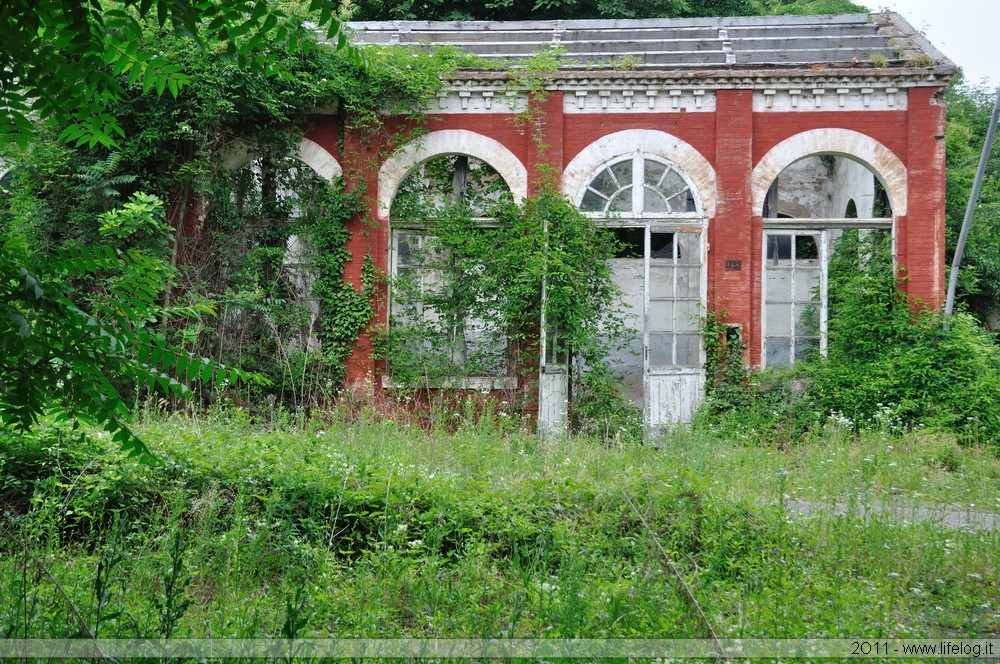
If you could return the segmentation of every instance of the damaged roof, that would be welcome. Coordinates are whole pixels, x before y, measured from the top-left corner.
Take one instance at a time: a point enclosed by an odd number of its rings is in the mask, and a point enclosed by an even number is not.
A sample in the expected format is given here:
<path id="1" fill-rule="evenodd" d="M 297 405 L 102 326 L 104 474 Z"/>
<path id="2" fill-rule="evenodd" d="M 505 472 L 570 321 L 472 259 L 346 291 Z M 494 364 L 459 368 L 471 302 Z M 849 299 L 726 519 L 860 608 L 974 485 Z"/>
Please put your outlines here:
<path id="1" fill-rule="evenodd" d="M 950 77 L 956 70 L 954 63 L 935 48 L 899 14 L 886 12 L 873 14 L 622 20 L 573 20 L 517 22 L 449 22 L 405 21 L 348 23 L 353 44 L 449 45 L 491 61 L 516 63 L 546 49 L 559 49 L 562 69 L 678 70 L 682 71 L 719 70 L 802 69 L 820 70 L 858 68 L 921 70 L 934 76 Z"/>

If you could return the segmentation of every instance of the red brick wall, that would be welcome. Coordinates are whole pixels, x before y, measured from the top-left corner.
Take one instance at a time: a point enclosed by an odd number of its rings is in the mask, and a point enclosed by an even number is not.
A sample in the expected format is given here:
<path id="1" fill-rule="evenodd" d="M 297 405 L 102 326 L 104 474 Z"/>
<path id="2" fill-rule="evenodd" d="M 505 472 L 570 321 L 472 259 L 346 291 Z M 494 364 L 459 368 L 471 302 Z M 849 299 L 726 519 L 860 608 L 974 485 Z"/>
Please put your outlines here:
<path id="1" fill-rule="evenodd" d="M 933 308 L 942 307 L 945 285 L 944 248 L 945 234 L 945 145 L 944 140 L 945 108 L 935 89 L 914 89 L 909 92 L 908 121 L 903 125 L 909 136 L 908 149 L 903 158 L 908 168 L 908 214 L 897 230 L 897 248 L 899 265 L 905 272 L 903 286 L 911 298 Z"/>
<path id="2" fill-rule="evenodd" d="M 690 144 L 711 162 L 715 162 L 716 118 L 715 114 L 707 112 L 691 113 L 590 115 L 586 114 L 571 114 L 565 116 L 564 166 L 589 145 L 603 136 L 621 131 L 636 129 L 648 129 L 659 130 L 681 139 Z"/>
<path id="3" fill-rule="evenodd" d="M 756 347 L 759 304 L 754 296 L 755 277 L 758 269 L 761 240 L 752 220 L 752 201 L 751 178 L 753 164 L 754 122 L 751 90 L 729 90 L 717 92 L 715 169 L 717 180 L 717 197 L 716 217 L 709 222 L 708 240 L 709 246 L 707 266 L 708 272 L 709 304 L 728 311 L 727 321 L 741 324 L 751 358 L 756 358 L 759 351 Z M 724 270 L 727 261 L 740 261 L 740 270 Z"/>
<path id="4" fill-rule="evenodd" d="M 563 93 L 552 92 L 542 104 L 541 149 L 529 133 L 518 128 L 510 116 L 495 114 L 449 114 L 427 118 L 427 130 L 468 129 L 497 140 L 517 156 L 528 170 L 530 191 L 540 182 L 536 164 L 543 163 L 559 171 L 586 147 L 604 135 L 630 129 L 658 129 L 684 140 L 704 155 L 716 170 L 717 192 L 700 192 L 703 197 L 717 196 L 716 216 L 708 221 L 708 271 L 709 301 L 729 312 L 728 321 L 742 325 L 750 363 L 760 364 L 762 210 L 752 210 L 751 174 L 755 165 L 778 143 L 800 132 L 826 127 L 853 130 L 872 137 L 896 154 L 908 167 L 908 215 L 897 218 L 897 260 L 908 278 L 901 286 L 911 295 L 934 307 L 941 305 L 944 286 L 944 106 L 936 99 L 937 89 L 911 89 L 907 111 L 829 111 L 752 113 L 752 90 L 719 90 L 716 97 L 716 112 L 645 114 L 563 114 Z M 345 135 L 342 163 L 348 180 L 365 184 L 370 200 L 368 218 L 379 218 L 376 201 L 378 169 L 388 152 L 386 145 L 389 138 L 407 126 L 402 121 L 389 121 L 376 137 L 363 137 L 356 131 Z M 344 276 L 348 281 L 360 288 L 362 257 L 370 251 L 379 270 L 388 270 L 388 228 L 364 229 L 359 220 L 351 227 L 355 235 L 347 247 L 354 257 Z M 349 366 L 349 380 L 356 381 L 377 374 L 379 369 L 370 358 L 367 338 L 362 338 Z M 337 128 L 332 117 L 319 119 L 308 136 L 337 156 Z M 388 312 L 381 309 L 377 319 L 384 324 Z M 724 268 L 738 260 L 740 270 Z"/>

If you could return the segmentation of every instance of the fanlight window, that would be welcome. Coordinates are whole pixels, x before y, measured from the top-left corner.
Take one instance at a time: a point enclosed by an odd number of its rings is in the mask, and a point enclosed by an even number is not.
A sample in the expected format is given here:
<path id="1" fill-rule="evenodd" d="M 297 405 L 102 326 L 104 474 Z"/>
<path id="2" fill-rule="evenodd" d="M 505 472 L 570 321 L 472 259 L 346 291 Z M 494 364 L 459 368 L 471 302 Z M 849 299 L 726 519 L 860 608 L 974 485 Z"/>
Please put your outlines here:
<path id="1" fill-rule="evenodd" d="M 692 213 L 697 211 L 697 206 L 691 189 L 687 182 L 676 170 L 665 164 L 649 158 L 630 157 L 610 165 L 598 174 L 587 187 L 581 202 L 581 209 L 585 212 L 613 215 L 617 214 L 662 216 L 666 215 Z"/>

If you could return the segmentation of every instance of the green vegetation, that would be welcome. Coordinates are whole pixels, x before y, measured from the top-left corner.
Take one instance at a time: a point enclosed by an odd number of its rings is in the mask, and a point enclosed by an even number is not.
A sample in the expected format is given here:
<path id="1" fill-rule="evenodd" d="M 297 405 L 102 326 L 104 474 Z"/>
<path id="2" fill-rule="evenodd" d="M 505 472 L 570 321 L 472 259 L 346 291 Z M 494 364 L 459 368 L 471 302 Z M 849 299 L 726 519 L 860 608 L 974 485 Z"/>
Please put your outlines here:
<path id="1" fill-rule="evenodd" d="M 624 314 L 606 261 L 615 255 L 614 235 L 598 227 L 565 198 L 549 188 L 515 206 L 498 175 L 481 161 L 446 156 L 426 163 L 404 182 L 392 208 L 397 268 L 389 278 L 394 303 L 388 332 L 380 346 L 395 383 L 417 389 L 452 379 L 511 375 L 511 369 L 530 372 L 537 365 L 538 321 L 544 317 L 549 333 L 547 354 L 550 362 L 567 364 L 570 348 L 579 365 L 574 377 L 577 400 L 574 419 L 578 429 L 593 431 L 618 429 L 607 420 L 635 410 L 619 396 L 618 383 L 605 357 L 609 346 L 619 337 Z M 512 406 L 520 411 L 523 401 L 535 401 L 532 391 L 512 397 Z M 641 422 L 634 416 L 628 434 L 641 439 Z M 424 315 L 422 307 L 432 308 L 433 315 Z"/>
<path id="2" fill-rule="evenodd" d="M 841 265 L 832 264 L 830 359 L 789 372 L 750 376 L 740 362 L 742 344 L 712 311 L 705 324 L 710 397 L 694 432 L 679 431 L 645 447 L 612 432 L 636 430 L 635 412 L 616 402 L 616 380 L 595 354 L 613 325 L 604 264 L 610 243 L 560 197 L 542 192 L 519 209 L 499 209 L 500 228 L 479 224 L 462 206 L 443 211 L 430 249 L 457 288 L 433 294 L 450 302 L 442 340 L 470 316 L 493 316 L 507 342 L 530 344 L 543 278 L 549 291 L 547 318 L 586 363 L 590 382 L 576 386 L 577 435 L 542 443 L 529 433 L 518 404 L 478 396 L 443 402 L 371 403 L 365 395 L 337 394 L 347 351 L 370 320 L 379 279 L 369 258 L 361 292 L 342 281 L 351 218 L 367 192 L 314 179 L 286 157 L 307 129 L 299 119 L 338 100 L 367 146 L 393 147 L 420 132 L 389 136 L 375 110 L 383 107 L 411 115 L 415 123 L 444 75 L 468 60 L 447 51 L 372 50 L 364 68 L 352 56 L 315 47 L 262 4 L 241 27 L 251 43 L 282 33 L 289 40 L 258 69 L 242 45 L 220 54 L 164 27 L 189 3 L 122 2 L 114 6 L 159 14 L 150 22 L 92 23 L 94 3 L 37 28 L 46 49 L 69 41 L 48 29 L 64 18 L 86 34 L 73 90 L 96 70 L 100 81 L 80 91 L 85 116 L 41 108 L 54 125 L 4 127 L 4 155 L 19 166 L 2 193 L 0 279 L 4 308 L 0 379 L 0 630 L 9 637 L 352 636 L 705 637 L 710 629 L 726 637 L 998 635 L 997 570 L 1000 566 L 999 533 L 902 522 L 889 513 L 863 517 L 857 506 L 940 505 L 959 511 L 999 510 L 1000 362 L 994 340 L 969 317 L 917 316 L 897 292 L 879 238 L 845 234 Z M 949 131 L 949 187 L 960 187 L 983 123 L 980 97 L 953 87 L 957 121 Z M 973 275 L 962 284 L 972 311 L 986 320 L 996 310 L 994 225 L 986 223 L 971 240 Z M 32 34 L 1 57 L 0 71 L 28 81 L 39 71 Z M 316 313 L 284 259 L 295 243 L 316 273 Z M 648 12 L 749 12 L 738 2 L 666 2 Z M 241 169 L 224 169 L 219 152 L 239 136 L 253 156 Z M 204 416 L 181 416 L 173 401 L 199 385 Z M 199 195 L 207 202 L 191 235 L 184 234 L 186 200 Z M 812 500 L 820 514 L 800 521 L 782 513 L 790 500 Z M 110 53 L 102 35 L 120 28 L 135 37 L 121 54 Z M 769 11 L 841 8 L 841 3 L 774 2 Z M 266 379 L 236 391 L 233 360 Z M 638 9 L 604 3 L 579 15 L 630 16 Z M 231 42 L 223 9 L 206 37 Z M 6 4 L 0 20 L 26 21 L 27 4 Z M 707 624 L 666 568 L 677 565 Z M 140 463 L 127 454 L 144 451 L 141 438 L 161 463 Z M 484 8 L 513 15 L 529 8 L 502 3 Z M 62 100 L 39 86 L 16 94 Z M 148 407 L 137 423 L 128 416 L 128 402 Z M 824 515 L 822 508 L 844 503 L 847 517 Z M 82 431 L 75 418 L 105 426 Z"/>
<path id="3" fill-rule="evenodd" d="M 959 234 L 993 107 L 996 92 L 957 76 L 946 90 L 947 116 L 946 134 L 947 168 L 946 201 L 948 254 L 946 263 L 951 266 L 952 252 Z M 982 185 L 958 282 L 958 301 L 989 329 L 996 329 L 1000 320 L 1000 260 L 996 247 L 1000 245 L 1000 152 L 994 149 Z"/>
<path id="4" fill-rule="evenodd" d="M 964 443 L 997 446 L 1000 440 L 1000 351 L 993 336 L 968 315 L 959 314 L 947 319 L 935 312 L 919 310 L 897 289 L 887 233 L 844 231 L 835 244 L 829 270 L 829 334 L 827 356 L 786 369 L 749 374 L 732 361 L 732 349 L 723 344 L 707 344 L 712 366 L 723 366 L 714 372 L 705 406 L 699 414 L 697 425 L 736 439 L 758 439 L 783 447 L 796 444 L 807 430 L 821 430 L 833 421 L 853 430 L 906 431 L 920 427 L 957 434 Z M 708 326 L 706 336 L 719 339 L 717 327 Z"/>
<path id="5" fill-rule="evenodd" d="M 245 380 L 247 374 L 190 351 L 170 326 L 208 312 L 212 305 L 195 301 L 171 307 L 170 291 L 177 279 L 177 252 L 192 171 L 180 182 L 161 172 L 120 173 L 121 153 L 106 153 L 125 132 L 119 103 L 132 92 L 131 101 L 161 97 L 168 88 L 175 100 L 190 78 L 184 74 L 184 47 L 209 62 L 225 51 L 229 64 L 261 72 L 257 79 L 290 78 L 282 60 L 262 48 L 273 40 L 286 48 L 286 55 L 308 57 L 315 39 L 299 6 L 289 14 L 279 7 L 239 1 L 222 6 L 155 0 L 81 3 L 53 1 L 6 3 L 0 11 L 0 26 L 7 39 L 0 63 L 4 118 L 0 123 L 0 157 L 19 166 L 12 186 L 3 185 L 0 227 L 0 297 L 3 303 L 4 356 L 0 362 L 0 423 L 26 430 L 45 413 L 102 424 L 129 454 L 148 456 L 148 451 L 131 431 L 122 386 L 134 391 L 160 389 L 167 399 L 188 396 L 191 381 L 218 386 Z M 338 35 L 340 22 L 323 0 L 313 0 L 308 9 L 329 38 Z M 173 117 L 161 139 L 182 150 L 191 126 Z M 167 217 L 162 201 L 177 195 L 181 204 L 172 206 L 177 219 Z M 149 142 L 140 140 L 129 147 L 150 159 Z M 124 187 L 138 183 L 123 206 L 116 205 Z M 348 57 L 357 64 L 356 52 L 347 50 Z M 158 186 L 143 190 L 152 178 Z M 214 150 L 201 143 L 194 150 Z"/>
<path id="6" fill-rule="evenodd" d="M 149 417 L 139 429 L 164 464 L 150 466 L 123 459 L 105 438 L 83 441 L 54 426 L 3 447 L 0 486 L 7 514 L 0 541 L 0 627 L 10 636 L 150 636 L 281 637 L 294 625 L 297 636 L 376 637 L 706 637 L 706 628 L 668 571 L 659 544 L 678 566 L 715 632 L 726 637 L 920 637 L 948 633 L 987 637 L 1000 631 L 995 585 L 1000 533 L 901 522 L 891 516 L 781 518 L 782 503 L 792 498 L 842 502 L 957 501 L 967 509 L 996 506 L 997 458 L 927 435 L 856 434 L 831 426 L 823 437 L 789 453 L 688 434 L 662 440 L 663 448 L 610 449 L 581 438 L 543 444 L 494 411 L 474 418 L 468 410 L 441 407 L 427 430 L 362 409 L 337 411 L 303 429 L 285 426 L 280 416 L 263 428 L 235 407 L 218 409 L 209 418 Z"/>
<path id="7" fill-rule="evenodd" d="M 0 123 L 0 145 L 14 140 L 26 147 L 37 133 L 36 117 L 66 140 L 82 144 L 110 146 L 125 135 L 123 126 L 110 108 L 108 103 L 125 95 L 130 86 L 162 96 L 167 89 L 175 99 L 183 87 L 191 82 L 192 73 L 149 40 L 183 33 L 203 46 L 225 51 L 244 65 L 272 76 L 287 74 L 279 60 L 273 59 L 266 49 L 277 42 L 294 52 L 309 53 L 312 40 L 303 24 L 305 7 L 296 3 L 269 3 L 234 0 L 219 5 L 188 0 L 113 0 L 85 3 L 68 0 L 8 0 L 0 10 L 0 30 L 5 36 L 5 47 L 0 54 L 0 88 L 3 92 L 4 115 Z M 321 0 L 311 0 L 307 9 L 311 20 L 331 38 L 344 43 L 335 6 Z"/>
<path id="8" fill-rule="evenodd" d="M 631 19 L 710 16 L 755 16 L 785 14 L 799 14 L 868 13 L 868 8 L 848 0 L 655 0 L 651 2 L 640 2 L 635 0 L 495 0 L 485 3 L 478 3 L 467 0 L 416 0 L 412 2 L 401 2 L 397 0 L 354 0 L 346 4 L 352 20 L 534 20 L 557 19 Z"/>
<path id="9" fill-rule="evenodd" d="M 349 219 L 364 206 L 363 189 L 347 190 L 342 182 L 324 183 L 286 156 L 306 129 L 295 122 L 306 111 L 339 103 L 370 138 L 380 131 L 374 109 L 387 106 L 416 115 L 428 94 L 441 86 L 441 76 L 465 60 L 454 53 L 370 52 L 366 69 L 352 53 L 302 43 L 316 38 L 307 34 L 293 44 L 275 44 L 268 56 L 281 75 L 270 75 L 239 56 L 206 50 L 194 39 L 147 26 L 135 48 L 154 48 L 188 74 L 186 85 L 170 97 L 122 77 L 120 91 L 108 99 L 107 112 L 124 134 L 112 149 L 98 145 L 71 147 L 62 135 L 41 125 L 28 149 L 14 143 L 0 144 L 0 157 L 14 167 L 0 192 L 0 231 L 4 251 L 5 352 L 0 361 L 0 410 L 5 422 L 26 426 L 52 406 L 71 416 L 107 422 L 129 448 L 142 453 L 141 443 L 128 434 L 127 405 L 150 391 L 170 400 L 195 393 L 203 402 L 218 398 L 215 389 L 243 377 L 229 368 L 235 363 L 260 376 L 251 398 L 303 409 L 336 393 L 343 375 L 344 360 L 373 314 L 369 291 L 358 292 L 343 280 Z M 223 149 L 238 136 L 254 157 L 242 168 L 231 170 L 222 165 Z M 312 301 L 304 297 L 304 270 L 285 265 L 286 247 L 297 239 L 302 262 L 313 266 Z M 188 204 L 199 197 L 204 203 L 198 228 L 193 228 Z M 369 267 L 365 281 L 370 286 L 378 276 Z M 322 352 L 315 352 L 314 338 L 323 342 Z"/>

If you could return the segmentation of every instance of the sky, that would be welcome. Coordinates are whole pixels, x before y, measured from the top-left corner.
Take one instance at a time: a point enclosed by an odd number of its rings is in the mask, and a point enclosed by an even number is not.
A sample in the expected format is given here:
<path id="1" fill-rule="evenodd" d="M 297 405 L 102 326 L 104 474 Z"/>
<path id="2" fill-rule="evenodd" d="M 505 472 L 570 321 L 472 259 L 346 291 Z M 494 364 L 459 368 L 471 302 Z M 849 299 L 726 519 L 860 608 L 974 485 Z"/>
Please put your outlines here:
<path id="1" fill-rule="evenodd" d="M 1000 85 L 1000 0 L 854 0 L 876 12 L 886 8 L 903 15 L 915 29 L 922 32 L 936 48 L 962 68 L 969 82 L 978 83 L 986 77 L 991 88 Z"/>

